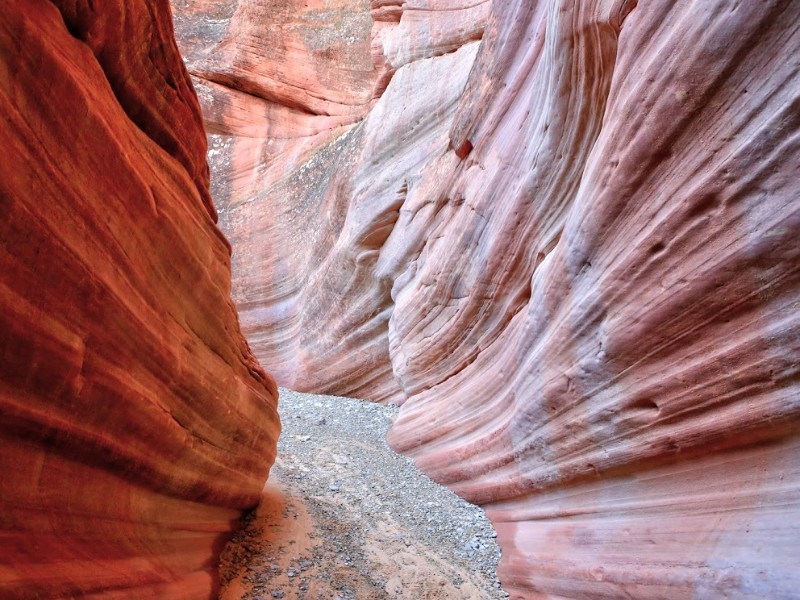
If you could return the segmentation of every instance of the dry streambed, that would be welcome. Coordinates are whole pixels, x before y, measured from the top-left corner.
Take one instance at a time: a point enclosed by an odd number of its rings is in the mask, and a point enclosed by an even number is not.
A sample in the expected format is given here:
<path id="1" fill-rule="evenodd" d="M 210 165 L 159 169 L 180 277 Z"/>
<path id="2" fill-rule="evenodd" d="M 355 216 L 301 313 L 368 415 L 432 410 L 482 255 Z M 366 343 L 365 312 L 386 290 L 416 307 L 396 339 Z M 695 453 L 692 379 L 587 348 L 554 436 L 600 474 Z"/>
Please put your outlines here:
<path id="1" fill-rule="evenodd" d="M 223 585 L 221 600 L 269 600 L 273 598 L 318 600 L 395 599 L 507 599 L 495 576 L 499 553 L 493 529 L 480 508 L 470 505 L 419 472 L 410 460 L 391 451 L 384 437 L 398 409 L 355 400 L 281 390 L 280 406 L 283 425 L 278 457 L 259 508 L 246 518 L 244 526 L 223 551 L 221 570 Z"/>

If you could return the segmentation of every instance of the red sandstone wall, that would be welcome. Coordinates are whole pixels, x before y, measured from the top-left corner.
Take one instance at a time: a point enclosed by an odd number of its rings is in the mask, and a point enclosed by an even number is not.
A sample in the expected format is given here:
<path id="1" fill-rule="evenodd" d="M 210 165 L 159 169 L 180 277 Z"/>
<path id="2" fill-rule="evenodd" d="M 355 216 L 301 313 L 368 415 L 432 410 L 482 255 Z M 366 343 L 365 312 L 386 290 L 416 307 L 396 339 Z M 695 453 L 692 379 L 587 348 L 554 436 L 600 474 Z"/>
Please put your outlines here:
<path id="1" fill-rule="evenodd" d="M 240 511 L 256 504 L 274 454 L 278 430 L 275 383 L 259 367 L 241 335 L 230 295 L 229 246 L 218 229 L 208 190 L 205 138 L 198 104 L 174 42 L 168 2 L 155 0 L 109 3 L 2 0 L 0 24 L 0 280 L 0 596 L 4 598 L 213 598 L 216 558 Z"/>
<path id="2" fill-rule="evenodd" d="M 349 96 L 359 123 L 351 127 L 324 103 L 299 103 L 306 92 L 327 98 L 323 77 L 352 64 L 342 38 L 304 38 L 278 59 L 255 43 L 241 43 L 241 32 L 264 27 L 287 41 L 315 7 L 251 0 L 234 5 L 206 56 L 189 50 L 189 68 L 201 83 L 231 69 L 211 59 L 232 50 L 277 62 L 201 98 L 213 128 L 211 162 L 220 177 L 221 223 L 234 242 L 234 296 L 255 351 L 291 387 L 404 403 L 390 440 L 434 478 L 488 508 L 503 547 L 502 581 L 513 597 L 619 598 L 792 597 L 800 584 L 800 478 L 797 471 L 800 422 L 800 118 L 800 3 L 782 0 L 755 3 L 605 0 L 496 1 L 492 4 L 437 0 L 347 5 L 351 20 L 371 13 L 373 29 L 358 36 L 358 64 L 374 64 L 358 83 L 344 78 L 331 100 Z M 220 102 L 269 71 L 259 89 L 284 89 L 226 107 Z M 277 22 L 256 16 L 265 7 L 290 13 Z M 377 81 L 373 101 L 357 95 Z M 315 74 L 288 81 L 294 71 Z"/>

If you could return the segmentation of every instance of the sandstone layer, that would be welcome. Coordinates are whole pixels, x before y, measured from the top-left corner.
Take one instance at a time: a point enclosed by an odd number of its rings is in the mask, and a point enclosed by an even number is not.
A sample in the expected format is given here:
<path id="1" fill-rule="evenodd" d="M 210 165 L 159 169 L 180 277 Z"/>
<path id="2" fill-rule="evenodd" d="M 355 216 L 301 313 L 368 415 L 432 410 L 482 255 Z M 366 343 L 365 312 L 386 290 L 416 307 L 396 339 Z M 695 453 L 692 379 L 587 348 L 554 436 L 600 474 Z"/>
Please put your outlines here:
<path id="1" fill-rule="evenodd" d="M 212 190 L 226 235 L 234 242 L 234 294 L 244 331 L 256 355 L 282 384 L 299 389 L 399 402 L 405 397 L 392 371 L 387 331 L 392 310 L 391 288 L 396 275 L 378 270 L 376 260 L 396 221 L 408 190 L 406 179 L 417 179 L 430 158 L 447 152 L 448 128 L 477 50 L 488 11 L 488 2 L 417 2 L 403 5 L 359 0 L 320 2 L 258 0 L 243 2 L 202 3 L 174 0 L 176 35 L 199 94 L 210 136 L 209 160 L 215 175 Z"/>
<path id="2" fill-rule="evenodd" d="M 0 23 L 0 136 L 5 157 L 0 162 L 0 374 L 0 595 L 4 598 L 214 598 L 217 560 L 223 542 L 243 509 L 256 505 L 274 455 L 278 431 L 275 382 L 260 369 L 240 332 L 230 293 L 230 247 L 218 229 L 210 197 L 205 135 L 197 100 L 174 41 L 167 0 L 139 0 L 117 3 L 34 0 L 3 0 Z"/>
<path id="3" fill-rule="evenodd" d="M 221 225 L 234 244 L 234 297 L 255 352 L 290 387 L 404 404 L 389 439 L 427 473 L 490 511 L 503 548 L 502 581 L 513 597 L 616 598 L 794 597 L 800 582 L 800 410 L 800 4 L 793 2 L 578 0 L 467 2 L 443 0 L 347 2 L 348 19 L 373 18 L 356 36 L 291 37 L 320 8 L 298 3 L 241 0 L 218 25 L 214 46 L 201 53 L 186 34 L 203 10 L 180 17 L 178 33 L 197 83 L 214 91 L 200 95 L 212 135 L 211 166 L 220 176 Z M 260 26 L 287 40 L 284 53 L 271 55 L 265 38 L 245 34 Z M 251 74 L 230 73 L 249 58 L 259 67 Z M 358 64 L 362 79 L 337 79 L 336 68 L 352 74 Z M 281 8 L 280 22 L 257 17 Z"/>

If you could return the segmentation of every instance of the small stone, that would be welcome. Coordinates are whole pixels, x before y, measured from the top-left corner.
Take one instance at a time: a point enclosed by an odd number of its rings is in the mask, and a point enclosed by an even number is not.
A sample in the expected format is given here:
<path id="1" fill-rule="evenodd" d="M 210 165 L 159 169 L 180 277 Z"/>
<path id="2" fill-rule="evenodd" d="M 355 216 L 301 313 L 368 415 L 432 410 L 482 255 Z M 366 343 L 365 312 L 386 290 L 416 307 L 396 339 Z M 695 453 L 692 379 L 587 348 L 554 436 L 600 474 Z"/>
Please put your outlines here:
<path id="1" fill-rule="evenodd" d="M 272 599 L 273 598 L 279 599 L 284 598 L 284 594 L 285 595 L 283 590 L 275 590 L 271 592 Z"/>

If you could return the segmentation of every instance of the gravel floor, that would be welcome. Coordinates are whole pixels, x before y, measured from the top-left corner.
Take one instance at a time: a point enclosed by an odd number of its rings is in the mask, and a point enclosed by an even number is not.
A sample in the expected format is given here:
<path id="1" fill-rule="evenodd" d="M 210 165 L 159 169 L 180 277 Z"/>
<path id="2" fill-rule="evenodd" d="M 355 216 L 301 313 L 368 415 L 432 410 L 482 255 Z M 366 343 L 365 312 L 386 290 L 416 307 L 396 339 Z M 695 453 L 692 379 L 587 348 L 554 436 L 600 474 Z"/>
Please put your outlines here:
<path id="1" fill-rule="evenodd" d="M 227 546 L 222 559 L 223 599 L 298 598 L 352 600 L 389 598 L 494 599 L 508 598 L 494 575 L 500 555 L 494 530 L 481 509 L 467 503 L 417 470 L 412 461 L 391 451 L 384 438 L 398 409 L 351 399 L 305 394 L 282 389 L 280 399 L 283 431 L 279 444 L 279 458 L 271 474 L 273 492 L 266 490 L 262 508 L 246 520 L 246 525 Z"/>

